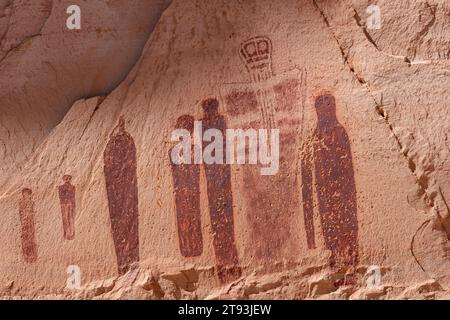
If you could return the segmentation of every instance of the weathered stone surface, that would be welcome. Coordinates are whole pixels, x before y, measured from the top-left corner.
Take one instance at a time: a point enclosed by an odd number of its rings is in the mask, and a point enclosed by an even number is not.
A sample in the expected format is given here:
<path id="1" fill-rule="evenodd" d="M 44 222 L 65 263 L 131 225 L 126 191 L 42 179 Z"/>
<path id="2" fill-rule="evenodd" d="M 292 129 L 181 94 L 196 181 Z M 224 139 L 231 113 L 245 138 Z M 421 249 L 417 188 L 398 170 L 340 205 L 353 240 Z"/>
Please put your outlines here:
<path id="1" fill-rule="evenodd" d="M 4 182 L 13 172 L 21 168 L 44 139 L 61 120 L 72 104 L 80 98 L 103 95 L 109 92 L 123 80 L 140 56 L 141 51 L 160 15 L 169 2 L 165 0 L 99 1 L 7 0 L 1 0 L 0 5 L 0 88 L 1 121 L 0 130 L 2 144 L 0 149 L 3 156 L 0 160 L 0 183 Z M 81 10 L 82 24 L 80 30 L 69 30 L 66 26 L 66 21 L 69 16 L 65 11 L 72 4 L 78 4 Z"/>
<path id="2" fill-rule="evenodd" d="M 0 240 L 2 244 L 0 286 L 4 297 L 18 297 L 186 299 L 237 298 L 348 299 L 445 298 L 450 290 L 449 221 L 450 174 L 449 107 L 450 65 L 448 51 L 450 29 L 449 6 L 445 1 L 373 1 L 382 10 L 381 30 L 367 29 L 367 1 L 286 1 L 173 0 L 151 35 L 153 12 L 148 2 L 134 1 L 122 17 L 124 1 L 95 1 L 101 5 L 82 11 L 86 26 L 74 33 L 64 29 L 65 5 L 37 0 L 32 20 L 20 28 L 9 20 L 25 15 L 19 1 L 0 1 L 0 36 L 3 32 L 2 45 L 0 106 L 4 155 L 0 182 Z M 170 135 L 188 115 L 216 128 L 280 128 L 280 167 L 277 176 L 260 176 L 259 167 L 248 165 L 201 165 L 176 173 L 168 155 L 174 145 Z M 59 190 L 68 174 L 75 189 L 74 239 L 65 239 L 62 211 L 72 207 L 60 199 Z M 22 253 L 20 210 L 34 217 L 37 258 L 30 262 Z M 200 235 L 197 222 L 193 250 L 180 250 L 180 239 L 188 239 L 179 223 L 181 214 L 200 214 Z M 80 290 L 65 289 L 68 265 L 78 265 L 83 276 Z M 367 271 L 378 265 L 382 282 L 375 288 L 367 288 Z M 192 197 L 192 206 L 176 198 L 188 194 L 189 184 L 200 194 Z M 255 44 L 263 66 L 255 70 L 251 54 Z M 25 204 L 22 189 L 32 190 Z M 177 183 L 181 176 L 193 183 Z M 120 31 L 94 33 L 95 29 Z M 136 63 L 144 41 L 148 41 Z"/>

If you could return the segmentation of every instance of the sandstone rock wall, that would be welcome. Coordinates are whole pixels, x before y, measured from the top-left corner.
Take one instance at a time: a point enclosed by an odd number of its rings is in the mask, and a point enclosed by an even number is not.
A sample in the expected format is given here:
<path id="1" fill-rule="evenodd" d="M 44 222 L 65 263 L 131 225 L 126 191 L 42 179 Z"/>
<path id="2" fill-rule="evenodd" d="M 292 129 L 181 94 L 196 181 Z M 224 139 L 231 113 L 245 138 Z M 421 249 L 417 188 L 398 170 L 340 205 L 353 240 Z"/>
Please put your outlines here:
<path id="1" fill-rule="evenodd" d="M 153 11 L 145 1 L 136 1 L 123 13 L 121 1 L 104 1 L 104 6 L 82 11 L 86 25 L 80 32 L 61 31 L 65 14 L 64 4 L 41 1 L 35 17 L 25 27 L 13 28 L 16 24 L 2 21 L 4 57 L 0 63 L 2 87 L 1 104 L 5 154 L 0 195 L 0 241 L 3 245 L 0 279 L 4 296 L 131 298 L 438 298 L 448 296 L 449 278 L 448 235 L 449 229 L 449 87 L 448 37 L 450 29 L 448 4 L 444 1 L 373 1 L 382 10 L 382 29 L 367 29 L 367 1 L 230 1 L 174 0 L 162 16 L 151 35 Z M 184 181 L 187 171 L 175 171 L 168 154 L 174 145 L 171 135 L 181 116 L 212 122 L 221 120 L 230 128 L 280 128 L 280 166 L 277 176 L 260 176 L 258 167 L 247 165 L 216 166 L 198 165 Z M 182 228 L 179 215 L 189 212 L 199 213 L 201 248 L 190 254 L 181 250 Z M 69 265 L 79 266 L 83 277 L 81 290 L 65 289 Z M 382 278 L 380 286 L 367 289 L 365 272 L 378 265 Z M 62 216 L 74 212 L 74 238 L 68 241 Z M 255 74 L 248 56 L 256 46 L 264 66 Z M 20 1 L 2 1 L 4 16 L 11 20 Z M 24 217 L 34 216 L 34 234 L 23 240 Z M 320 116 L 334 106 L 336 124 L 331 128 Z M 43 34 L 18 51 L 7 49 L 36 34 Z M 61 197 L 59 192 L 64 176 L 71 175 L 67 196 Z M 220 118 L 207 114 L 216 99 Z M 185 192 L 192 200 L 179 204 L 176 197 Z M 68 42 L 73 50 L 58 45 Z M 121 81 L 132 64 L 134 69 Z M 145 40 L 139 60 L 135 61 Z"/>

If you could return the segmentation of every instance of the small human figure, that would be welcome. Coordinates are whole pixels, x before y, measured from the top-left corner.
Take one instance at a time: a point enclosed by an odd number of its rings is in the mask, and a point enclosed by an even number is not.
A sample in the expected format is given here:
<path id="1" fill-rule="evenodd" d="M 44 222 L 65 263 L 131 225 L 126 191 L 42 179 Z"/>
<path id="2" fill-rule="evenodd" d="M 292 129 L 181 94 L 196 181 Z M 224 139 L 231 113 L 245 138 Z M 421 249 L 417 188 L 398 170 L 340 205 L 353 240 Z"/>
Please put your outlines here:
<path id="1" fill-rule="evenodd" d="M 65 240 L 73 240 L 75 236 L 75 196 L 76 188 L 71 184 L 72 176 L 68 175 L 64 175 L 63 178 L 64 184 L 58 187 L 60 202 L 62 217 L 64 236 Z"/>
<path id="2" fill-rule="evenodd" d="M 19 202 L 19 211 L 21 227 L 22 252 L 25 262 L 30 263 L 34 263 L 37 259 L 37 248 L 35 232 L 35 204 L 32 198 L 32 190 L 28 188 L 24 188 L 22 191 L 22 197 Z"/>

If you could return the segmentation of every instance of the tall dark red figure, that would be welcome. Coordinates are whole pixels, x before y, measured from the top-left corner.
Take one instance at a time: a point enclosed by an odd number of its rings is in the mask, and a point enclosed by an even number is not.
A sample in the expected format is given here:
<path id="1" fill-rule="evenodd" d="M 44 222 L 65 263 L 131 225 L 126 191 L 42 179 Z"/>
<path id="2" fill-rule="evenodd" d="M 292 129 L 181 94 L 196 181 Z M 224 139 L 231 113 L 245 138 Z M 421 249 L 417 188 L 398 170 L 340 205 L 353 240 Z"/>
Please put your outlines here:
<path id="1" fill-rule="evenodd" d="M 315 181 L 315 188 L 317 192 L 318 206 L 321 223 L 326 247 L 331 251 L 330 266 L 336 270 L 344 270 L 358 263 L 358 229 L 356 191 L 350 144 L 348 136 L 345 130 L 339 123 L 336 117 L 336 111 L 335 98 L 329 94 L 319 96 L 316 100 L 315 105 L 318 121 L 317 127 L 314 132 L 312 142 L 302 161 L 302 175 L 303 185 L 302 189 L 303 203 L 307 240 L 308 245 L 311 249 L 315 247 L 313 215 L 313 190 L 312 165 L 314 165 Z"/>
<path id="2" fill-rule="evenodd" d="M 241 269 L 239 266 L 238 255 L 235 243 L 234 230 L 233 205 L 233 201 L 231 185 L 231 170 L 230 165 L 224 164 L 204 164 L 207 185 L 208 199 L 213 235 L 214 235 L 213 242 L 215 252 L 218 263 L 218 276 L 223 283 L 239 278 L 241 274 Z M 223 143 L 222 147 L 225 151 L 226 142 L 226 122 L 223 116 L 218 113 L 218 108 L 219 104 L 217 99 L 206 99 L 202 104 L 204 115 L 202 120 L 203 132 L 209 129 L 216 129 L 221 131 L 223 135 Z M 208 144 L 204 142 L 203 149 Z M 223 163 L 226 162 L 224 157 Z"/>
<path id="3" fill-rule="evenodd" d="M 177 164 L 172 161 L 172 147 L 169 151 L 169 157 L 171 161 L 172 174 L 174 187 L 179 243 L 181 254 L 185 257 L 193 257 L 201 255 L 203 250 L 203 246 L 201 226 L 200 197 L 200 166 L 193 163 L 193 152 L 191 152 L 191 163 L 187 164 L 183 163 Z M 189 115 L 184 115 L 177 119 L 176 129 L 183 129 L 188 131 L 192 136 L 194 127 L 194 118 Z M 195 146 L 191 146 L 192 151 Z"/>
<path id="4" fill-rule="evenodd" d="M 104 152 L 104 171 L 113 238 L 114 242 L 118 265 L 118 271 L 121 276 L 129 270 L 131 265 L 139 261 L 138 207 L 137 170 L 136 148 L 132 136 L 125 129 L 125 122 L 123 118 L 120 118 L 119 124 L 115 131 L 111 136 Z"/>

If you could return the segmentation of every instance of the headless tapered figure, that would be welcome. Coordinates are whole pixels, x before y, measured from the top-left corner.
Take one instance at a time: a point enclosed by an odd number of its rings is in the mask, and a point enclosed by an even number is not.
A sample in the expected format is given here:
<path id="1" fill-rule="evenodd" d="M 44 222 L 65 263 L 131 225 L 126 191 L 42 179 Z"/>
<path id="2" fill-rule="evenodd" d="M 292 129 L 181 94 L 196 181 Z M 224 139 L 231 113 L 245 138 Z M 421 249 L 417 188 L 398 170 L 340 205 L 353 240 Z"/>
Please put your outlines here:
<path id="1" fill-rule="evenodd" d="M 218 263 L 218 275 L 221 281 L 224 283 L 234 280 L 240 277 L 241 273 L 236 245 L 235 246 L 233 207 L 233 200 L 231 186 L 231 172 L 230 165 L 224 164 L 204 164 L 207 186 L 208 200 L 213 234 L 213 243 L 216 256 Z M 216 129 L 221 131 L 223 135 L 223 141 L 222 150 L 225 151 L 226 131 L 226 123 L 224 117 L 219 114 L 218 109 L 219 105 L 217 99 L 206 99 L 202 104 L 204 115 L 202 120 L 203 128 L 203 133 L 209 129 Z M 203 146 L 205 147 L 208 144 L 205 142 Z M 225 157 L 222 162 L 225 163 Z"/>
<path id="2" fill-rule="evenodd" d="M 19 211 L 21 226 L 22 253 L 25 262 L 30 263 L 34 263 L 37 259 L 37 248 L 35 232 L 35 214 L 36 214 L 34 201 L 32 199 L 32 190 L 25 187 L 22 191 L 22 198 L 19 202 Z"/>
<path id="3" fill-rule="evenodd" d="M 104 152 L 104 171 L 113 239 L 117 258 L 119 276 L 125 274 L 139 262 L 139 227 L 137 175 L 137 160 L 136 149 L 133 138 L 125 129 L 125 120 L 120 117 L 119 124 L 111 136 Z"/>
<path id="4" fill-rule="evenodd" d="M 60 202 L 62 216 L 64 236 L 65 240 L 73 240 L 75 236 L 75 228 L 74 224 L 75 214 L 75 194 L 76 188 L 71 183 L 72 176 L 68 175 L 64 175 L 63 178 L 64 184 L 58 187 Z"/>
<path id="5" fill-rule="evenodd" d="M 315 106 L 318 121 L 313 136 L 312 142 L 302 161 L 302 182 L 303 206 L 308 247 L 311 249 L 315 248 L 315 241 L 313 217 L 313 191 L 312 164 L 314 167 L 315 187 L 317 194 L 319 212 L 326 248 L 331 251 L 330 264 L 331 268 L 336 271 L 343 271 L 355 266 L 358 262 L 358 231 L 356 191 L 350 144 L 348 136 L 345 130 L 339 123 L 336 117 L 335 98 L 330 94 L 323 94 L 316 99 Z"/>
<path id="6" fill-rule="evenodd" d="M 203 245 L 201 225 L 200 198 L 200 165 L 193 163 L 193 152 L 190 153 L 191 163 L 185 163 L 175 164 L 172 158 L 172 147 L 169 151 L 169 156 L 171 159 L 172 174 L 174 186 L 179 245 L 181 253 L 184 257 L 190 257 L 201 256 L 203 249 Z M 183 129 L 188 131 L 192 136 L 194 128 L 194 118 L 189 115 L 184 115 L 177 119 L 176 129 Z M 193 145 L 190 149 L 193 150 Z"/>

